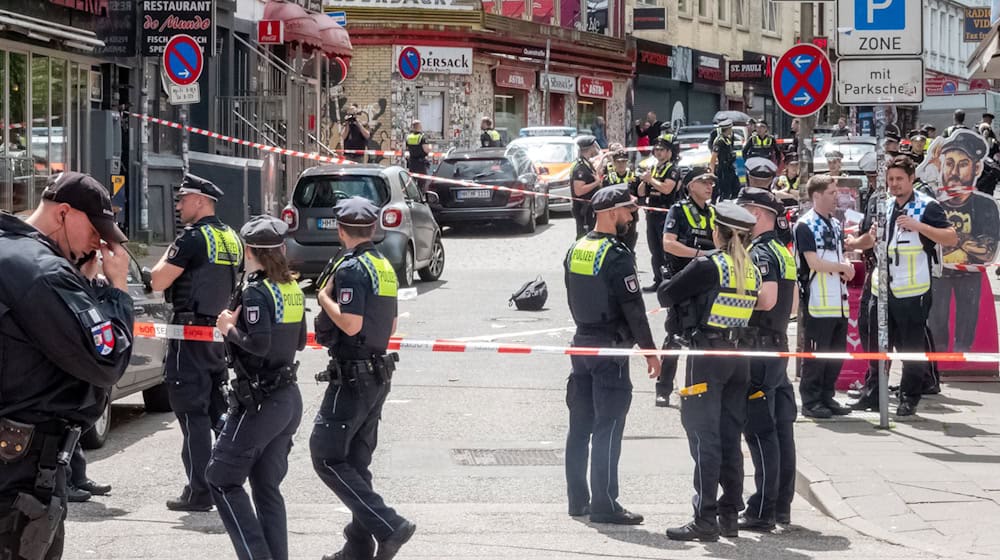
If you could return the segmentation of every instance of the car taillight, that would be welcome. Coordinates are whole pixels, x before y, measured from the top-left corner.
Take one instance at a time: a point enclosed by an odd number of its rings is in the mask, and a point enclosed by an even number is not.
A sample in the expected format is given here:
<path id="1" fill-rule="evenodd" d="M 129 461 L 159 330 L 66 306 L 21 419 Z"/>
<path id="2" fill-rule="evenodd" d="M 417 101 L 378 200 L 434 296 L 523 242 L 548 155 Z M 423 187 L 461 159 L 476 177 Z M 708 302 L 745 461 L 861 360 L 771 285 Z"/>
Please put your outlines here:
<path id="1" fill-rule="evenodd" d="M 509 202 L 519 202 L 525 199 L 525 195 L 523 191 L 524 187 L 521 183 L 515 183 L 511 188 L 516 190 L 509 191 Z"/>
<path id="2" fill-rule="evenodd" d="M 385 209 L 382 214 L 382 226 L 388 228 L 394 228 L 399 226 L 402 222 L 403 215 L 401 211 L 397 209 Z"/>
<path id="3" fill-rule="evenodd" d="M 287 207 L 282 210 L 281 214 L 281 218 L 289 227 L 289 231 L 296 231 L 298 224 L 298 214 L 297 210 L 293 207 Z"/>

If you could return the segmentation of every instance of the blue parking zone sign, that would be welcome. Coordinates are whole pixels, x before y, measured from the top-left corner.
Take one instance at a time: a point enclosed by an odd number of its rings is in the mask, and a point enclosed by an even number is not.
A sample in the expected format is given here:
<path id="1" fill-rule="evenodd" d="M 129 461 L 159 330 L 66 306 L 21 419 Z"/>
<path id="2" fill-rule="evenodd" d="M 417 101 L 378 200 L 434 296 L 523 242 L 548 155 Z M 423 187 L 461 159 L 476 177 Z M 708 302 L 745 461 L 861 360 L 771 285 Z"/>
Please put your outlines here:
<path id="1" fill-rule="evenodd" d="M 855 29 L 861 31 L 892 31 L 906 29 L 906 0 L 854 0 Z"/>

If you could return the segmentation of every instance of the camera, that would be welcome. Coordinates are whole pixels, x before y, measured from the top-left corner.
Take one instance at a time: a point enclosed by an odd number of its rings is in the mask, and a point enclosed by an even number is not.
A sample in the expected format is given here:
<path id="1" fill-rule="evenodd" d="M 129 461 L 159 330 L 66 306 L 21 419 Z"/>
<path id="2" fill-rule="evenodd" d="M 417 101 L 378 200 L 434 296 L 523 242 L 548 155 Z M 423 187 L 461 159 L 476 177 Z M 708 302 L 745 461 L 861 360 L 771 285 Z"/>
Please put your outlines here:
<path id="1" fill-rule="evenodd" d="M 354 123 L 358 120 L 357 119 L 356 115 L 352 113 L 353 114 L 348 114 L 345 119 L 347 123 Z"/>

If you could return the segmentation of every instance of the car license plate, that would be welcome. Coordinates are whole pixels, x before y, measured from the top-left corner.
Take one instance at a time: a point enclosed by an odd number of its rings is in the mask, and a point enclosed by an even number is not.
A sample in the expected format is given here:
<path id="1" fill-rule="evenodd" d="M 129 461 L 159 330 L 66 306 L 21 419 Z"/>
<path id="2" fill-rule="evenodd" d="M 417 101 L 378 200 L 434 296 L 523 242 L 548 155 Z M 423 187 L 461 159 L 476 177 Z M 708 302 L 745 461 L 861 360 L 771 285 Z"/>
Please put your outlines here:
<path id="1" fill-rule="evenodd" d="M 317 220 L 317 225 L 318 229 L 323 230 L 333 230 L 337 227 L 335 218 L 321 218 Z"/>
<path id="2" fill-rule="evenodd" d="M 456 198 L 457 200 L 480 199 L 488 199 L 492 198 L 492 191 L 488 189 L 464 189 L 455 191 Z"/>

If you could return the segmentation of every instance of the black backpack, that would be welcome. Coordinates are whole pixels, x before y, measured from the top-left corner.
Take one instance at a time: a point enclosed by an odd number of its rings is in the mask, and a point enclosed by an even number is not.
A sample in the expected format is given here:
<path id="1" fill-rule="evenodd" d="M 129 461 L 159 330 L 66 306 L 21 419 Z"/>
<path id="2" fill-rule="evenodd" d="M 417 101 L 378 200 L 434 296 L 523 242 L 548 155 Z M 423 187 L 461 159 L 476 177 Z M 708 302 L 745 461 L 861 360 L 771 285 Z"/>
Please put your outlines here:
<path id="1" fill-rule="evenodd" d="M 513 304 L 519 310 L 524 310 L 537 311 L 543 309 L 548 297 L 548 291 L 546 282 L 539 275 L 536 279 L 525 283 L 521 288 L 514 292 L 509 300 L 508 305 Z"/>

